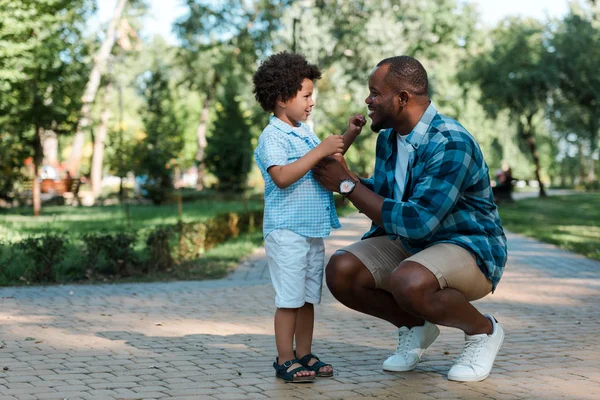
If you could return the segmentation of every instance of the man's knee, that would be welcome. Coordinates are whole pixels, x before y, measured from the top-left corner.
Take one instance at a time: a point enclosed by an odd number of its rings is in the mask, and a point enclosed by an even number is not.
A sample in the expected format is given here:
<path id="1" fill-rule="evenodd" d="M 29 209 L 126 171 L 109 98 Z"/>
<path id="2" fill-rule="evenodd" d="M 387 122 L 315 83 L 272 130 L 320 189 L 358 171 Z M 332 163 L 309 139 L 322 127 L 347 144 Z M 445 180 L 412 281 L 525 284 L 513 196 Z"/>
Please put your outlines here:
<path id="1" fill-rule="evenodd" d="M 396 301 L 409 307 L 414 309 L 426 306 L 428 296 L 439 289 L 439 284 L 436 277 L 426 268 L 417 262 L 407 261 L 400 264 L 391 275 L 390 280 L 390 288 Z"/>
<path id="2" fill-rule="evenodd" d="M 352 290 L 352 285 L 356 282 L 356 278 L 360 271 L 362 264 L 356 257 L 350 253 L 343 251 L 336 251 L 330 259 L 326 268 L 326 281 L 330 291 L 335 294 Z"/>

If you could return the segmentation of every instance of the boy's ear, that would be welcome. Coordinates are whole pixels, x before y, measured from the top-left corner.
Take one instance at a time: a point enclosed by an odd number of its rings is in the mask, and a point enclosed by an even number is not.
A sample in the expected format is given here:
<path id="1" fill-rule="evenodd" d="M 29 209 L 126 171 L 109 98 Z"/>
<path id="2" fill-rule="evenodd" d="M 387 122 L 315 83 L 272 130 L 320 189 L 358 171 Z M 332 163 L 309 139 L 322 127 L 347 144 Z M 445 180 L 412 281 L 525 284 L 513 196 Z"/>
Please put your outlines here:
<path id="1" fill-rule="evenodd" d="M 282 101 L 281 96 L 279 96 L 276 103 L 278 107 L 285 109 L 287 105 L 287 102 Z"/>

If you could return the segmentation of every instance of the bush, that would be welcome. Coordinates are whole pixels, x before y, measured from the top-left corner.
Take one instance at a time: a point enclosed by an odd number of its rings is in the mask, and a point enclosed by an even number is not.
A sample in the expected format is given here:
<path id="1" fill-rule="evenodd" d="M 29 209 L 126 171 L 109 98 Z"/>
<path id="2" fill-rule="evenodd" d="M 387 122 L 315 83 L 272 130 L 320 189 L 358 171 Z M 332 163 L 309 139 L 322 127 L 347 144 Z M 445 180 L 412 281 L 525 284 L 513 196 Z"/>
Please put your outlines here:
<path id="1" fill-rule="evenodd" d="M 199 258 L 204 253 L 205 249 L 207 230 L 207 223 L 181 223 L 177 225 L 178 237 L 175 252 L 177 256 L 178 263 L 181 264 Z"/>
<path id="2" fill-rule="evenodd" d="M 174 262 L 170 249 L 169 242 L 170 237 L 173 231 L 172 228 L 166 227 L 158 227 L 150 232 L 146 241 L 146 245 L 147 253 L 149 257 L 146 264 L 148 271 L 156 270 L 165 271 L 173 266 Z"/>
<path id="3" fill-rule="evenodd" d="M 138 264 L 138 258 L 133 247 L 136 242 L 136 233 L 121 232 L 113 234 L 107 233 L 95 234 L 87 234 L 82 237 L 85 246 L 84 253 L 86 257 L 86 266 L 89 271 L 87 275 L 94 274 L 107 274 L 123 276 L 128 276 L 130 268 Z"/>
<path id="4" fill-rule="evenodd" d="M 62 259 L 65 252 L 65 247 L 69 242 L 67 238 L 60 234 L 49 232 L 43 235 L 35 237 L 30 237 L 22 240 L 17 244 L 17 248 L 21 249 L 33 262 L 27 272 L 27 276 L 31 281 L 44 283 L 55 281 L 54 268 Z"/>
<path id="5" fill-rule="evenodd" d="M 584 188 L 586 192 L 589 192 L 600 191 L 600 181 L 598 180 L 594 180 L 596 181 L 586 182 L 584 184 Z"/>

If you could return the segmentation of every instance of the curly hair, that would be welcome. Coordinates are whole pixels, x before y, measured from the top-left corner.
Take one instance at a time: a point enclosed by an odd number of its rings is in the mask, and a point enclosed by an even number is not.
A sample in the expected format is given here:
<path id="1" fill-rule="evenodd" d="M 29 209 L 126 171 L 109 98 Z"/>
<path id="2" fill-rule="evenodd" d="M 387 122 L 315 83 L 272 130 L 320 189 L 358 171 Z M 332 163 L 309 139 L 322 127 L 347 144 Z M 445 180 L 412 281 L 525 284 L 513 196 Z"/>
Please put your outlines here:
<path id="1" fill-rule="evenodd" d="M 321 72 L 316 65 L 311 64 L 300 54 L 286 52 L 282 52 L 273 55 L 266 59 L 260 66 L 253 76 L 254 92 L 256 99 L 263 109 L 268 112 L 274 112 L 278 100 L 285 101 L 294 98 L 301 89 L 303 80 L 308 79 L 313 81 L 321 78 Z"/>

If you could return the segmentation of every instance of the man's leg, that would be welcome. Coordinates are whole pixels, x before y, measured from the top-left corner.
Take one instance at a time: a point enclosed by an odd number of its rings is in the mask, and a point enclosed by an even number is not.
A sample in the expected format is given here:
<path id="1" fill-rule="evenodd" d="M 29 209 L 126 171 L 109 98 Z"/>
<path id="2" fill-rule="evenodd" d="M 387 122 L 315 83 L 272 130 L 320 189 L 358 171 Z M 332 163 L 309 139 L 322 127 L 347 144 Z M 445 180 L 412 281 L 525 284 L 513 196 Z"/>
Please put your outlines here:
<path id="1" fill-rule="evenodd" d="M 337 300 L 351 309 L 386 320 L 398 327 L 407 326 L 405 327 L 421 326 L 424 322 L 423 318 L 416 317 L 402 309 L 391 294 L 381 289 L 377 289 L 372 273 L 368 270 L 361 260 L 351 253 L 344 251 L 337 251 L 331 258 L 326 268 L 326 281 L 329 289 Z"/>
<path id="2" fill-rule="evenodd" d="M 504 340 L 504 331 L 493 316 L 480 314 L 469 302 L 487 295 L 491 291 L 492 285 L 479 269 L 472 254 L 458 246 L 443 243 L 433 246 L 403 261 L 392 273 L 389 281 L 392 294 L 400 306 L 406 310 L 434 323 L 461 329 L 465 332 L 465 346 L 462 353 L 448 373 L 449 380 L 466 381 L 481 381 L 489 375 L 498 352 Z"/>
<path id="3" fill-rule="evenodd" d="M 440 325 L 459 328 L 469 335 L 482 334 L 492 334 L 492 322 L 485 317 L 474 307 L 470 303 L 460 291 L 452 288 L 441 289 L 438 280 L 430 270 L 416 262 L 408 260 L 401 263 L 390 278 L 390 287 L 395 301 L 405 310 L 426 320 Z"/>
<path id="4" fill-rule="evenodd" d="M 383 364 L 383 369 L 389 371 L 409 371 L 416 367 L 425 351 L 439 335 L 439 330 L 436 326 L 417 317 L 403 309 L 388 291 L 378 288 L 373 274 L 358 257 L 351 253 L 344 251 L 338 251 L 331 259 L 326 271 L 327 284 L 334 296 L 345 305 L 353 309 L 388 321 L 397 326 L 397 337 L 398 343 L 395 351 Z M 387 279 L 392 266 L 382 268 L 383 275 Z"/>

